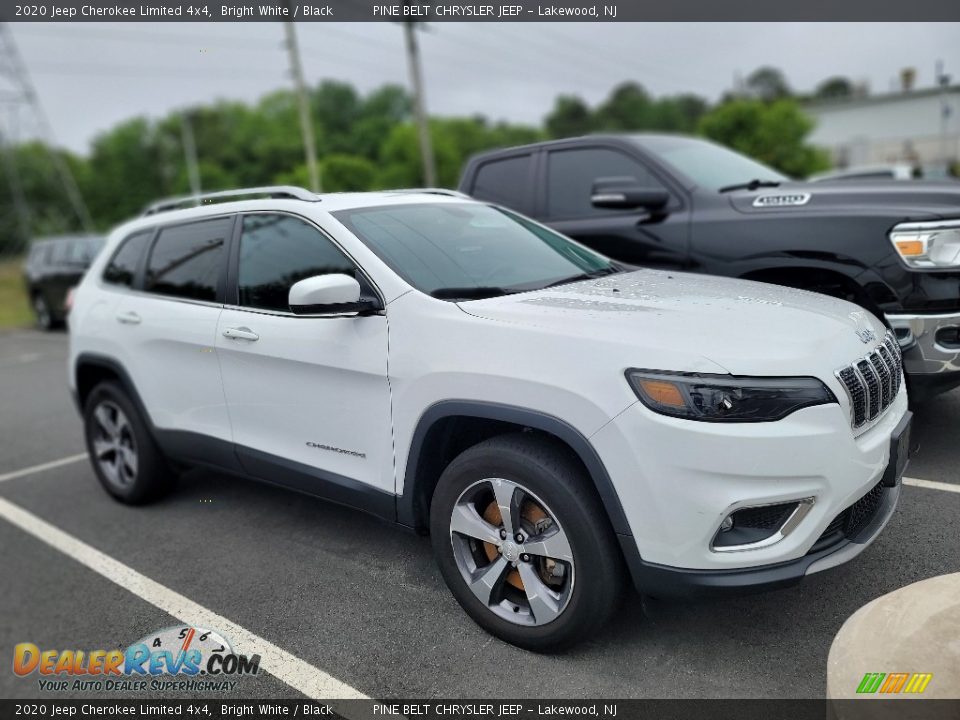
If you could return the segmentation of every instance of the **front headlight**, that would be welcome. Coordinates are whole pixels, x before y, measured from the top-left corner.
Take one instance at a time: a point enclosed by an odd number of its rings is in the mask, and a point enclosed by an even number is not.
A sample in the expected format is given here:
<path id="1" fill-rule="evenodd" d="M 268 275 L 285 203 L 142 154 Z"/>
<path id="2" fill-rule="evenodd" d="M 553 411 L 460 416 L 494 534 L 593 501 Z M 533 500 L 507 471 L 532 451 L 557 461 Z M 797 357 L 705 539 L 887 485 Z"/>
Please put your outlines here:
<path id="1" fill-rule="evenodd" d="M 836 397 L 819 379 L 807 377 L 783 378 L 760 378 L 629 369 L 625 375 L 642 403 L 656 413 L 692 420 L 711 422 L 767 422 L 779 420 L 802 408 L 822 404 L 837 403 Z"/>
<path id="2" fill-rule="evenodd" d="M 919 223 L 907 223 L 896 226 L 890 234 L 891 241 L 900 256 L 909 267 L 919 269 L 954 268 L 960 267 L 960 220 Z"/>

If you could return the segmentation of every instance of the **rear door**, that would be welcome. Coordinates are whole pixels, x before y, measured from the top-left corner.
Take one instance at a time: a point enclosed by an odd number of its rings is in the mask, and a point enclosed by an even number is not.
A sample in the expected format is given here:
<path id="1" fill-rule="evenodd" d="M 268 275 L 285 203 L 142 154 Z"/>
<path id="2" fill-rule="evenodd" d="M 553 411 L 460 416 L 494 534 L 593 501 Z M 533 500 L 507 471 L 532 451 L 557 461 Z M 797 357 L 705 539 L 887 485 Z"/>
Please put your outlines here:
<path id="1" fill-rule="evenodd" d="M 537 215 L 553 228 L 612 258 L 637 266 L 668 269 L 683 269 L 688 265 L 689 212 L 680 194 L 669 186 L 639 158 L 618 147 L 580 144 L 546 151 L 541 175 L 544 195 Z M 610 209 L 594 207 L 591 202 L 594 181 L 603 178 L 632 178 L 641 187 L 668 190 L 672 197 L 663 211 L 651 212 L 641 209 Z"/>
<path id="2" fill-rule="evenodd" d="M 389 384 L 387 380 L 387 319 L 385 315 L 302 316 L 289 312 L 288 289 L 300 279 L 331 273 L 347 273 L 371 287 L 352 259 L 313 223 L 297 216 L 279 213 L 257 213 L 242 215 L 240 234 L 232 259 L 228 304 L 220 318 L 216 340 L 238 456 L 249 474 L 384 514 L 391 514 L 395 505 Z"/>
<path id="3" fill-rule="evenodd" d="M 175 453 L 210 458 L 212 445 L 201 441 L 208 439 L 224 441 L 219 446 L 229 458 L 230 428 L 215 348 L 217 322 L 221 313 L 226 276 L 227 248 L 234 223 L 233 215 L 161 227 L 149 249 L 141 278 L 134 280 L 138 290 L 123 294 L 114 311 L 118 329 L 116 336 L 126 355 L 125 364 L 156 428 L 168 432 L 164 440 Z M 123 280 L 124 271 L 117 270 L 118 282 Z M 111 266 L 103 278 L 110 282 Z"/>

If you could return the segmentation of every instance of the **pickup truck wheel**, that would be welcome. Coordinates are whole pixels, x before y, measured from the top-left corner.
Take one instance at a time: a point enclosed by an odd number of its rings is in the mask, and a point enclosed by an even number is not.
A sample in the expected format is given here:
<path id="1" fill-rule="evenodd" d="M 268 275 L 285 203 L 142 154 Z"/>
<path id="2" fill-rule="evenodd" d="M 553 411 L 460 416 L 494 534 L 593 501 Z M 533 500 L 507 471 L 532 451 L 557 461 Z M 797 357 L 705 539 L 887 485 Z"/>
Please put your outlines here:
<path id="1" fill-rule="evenodd" d="M 171 479 L 164 459 L 154 441 L 144 420 L 121 386 L 113 381 L 98 384 L 91 392 L 84 407 L 85 436 L 88 453 L 96 475 L 107 492 L 116 499 L 127 504 L 142 504 L 158 497 L 169 488 Z"/>
<path id="2" fill-rule="evenodd" d="M 509 643 L 535 651 L 557 650 L 583 639 L 599 629 L 616 607 L 622 588 L 622 561 L 603 510 L 570 451 L 558 443 L 529 433 L 495 437 L 466 450 L 447 467 L 440 478 L 431 503 L 431 533 L 434 552 L 446 583 L 465 611 L 484 629 Z"/>

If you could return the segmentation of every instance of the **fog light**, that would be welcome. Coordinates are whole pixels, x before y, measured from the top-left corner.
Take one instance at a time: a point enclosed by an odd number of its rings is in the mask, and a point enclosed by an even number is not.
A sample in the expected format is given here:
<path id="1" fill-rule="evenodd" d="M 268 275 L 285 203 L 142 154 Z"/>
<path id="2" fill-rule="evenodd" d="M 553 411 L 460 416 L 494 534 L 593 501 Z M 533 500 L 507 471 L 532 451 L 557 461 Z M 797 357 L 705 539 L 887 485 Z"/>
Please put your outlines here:
<path id="1" fill-rule="evenodd" d="M 960 327 L 950 327 L 946 328 L 942 328 L 936 333 L 935 340 L 938 345 L 952 350 L 960 348 Z"/>
<path id="2" fill-rule="evenodd" d="M 734 521 L 732 515 L 725 517 L 720 526 L 720 531 L 725 532 L 730 531 L 734 525 Z"/>

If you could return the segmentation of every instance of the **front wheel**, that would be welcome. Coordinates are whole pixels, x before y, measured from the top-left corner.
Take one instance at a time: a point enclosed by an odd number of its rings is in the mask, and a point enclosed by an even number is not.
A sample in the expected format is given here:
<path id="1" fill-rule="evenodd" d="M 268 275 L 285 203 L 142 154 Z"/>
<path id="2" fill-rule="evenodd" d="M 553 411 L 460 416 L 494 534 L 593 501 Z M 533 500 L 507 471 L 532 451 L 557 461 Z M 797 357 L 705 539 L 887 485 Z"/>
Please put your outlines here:
<path id="1" fill-rule="evenodd" d="M 622 561 L 604 512 L 577 460 L 564 445 L 530 433 L 493 438 L 465 451 L 448 466 L 439 480 L 431 506 L 431 533 L 434 552 L 446 583 L 465 611 L 483 628 L 511 644 L 537 651 L 557 650 L 582 640 L 600 628 L 616 607 L 622 588 Z"/>

